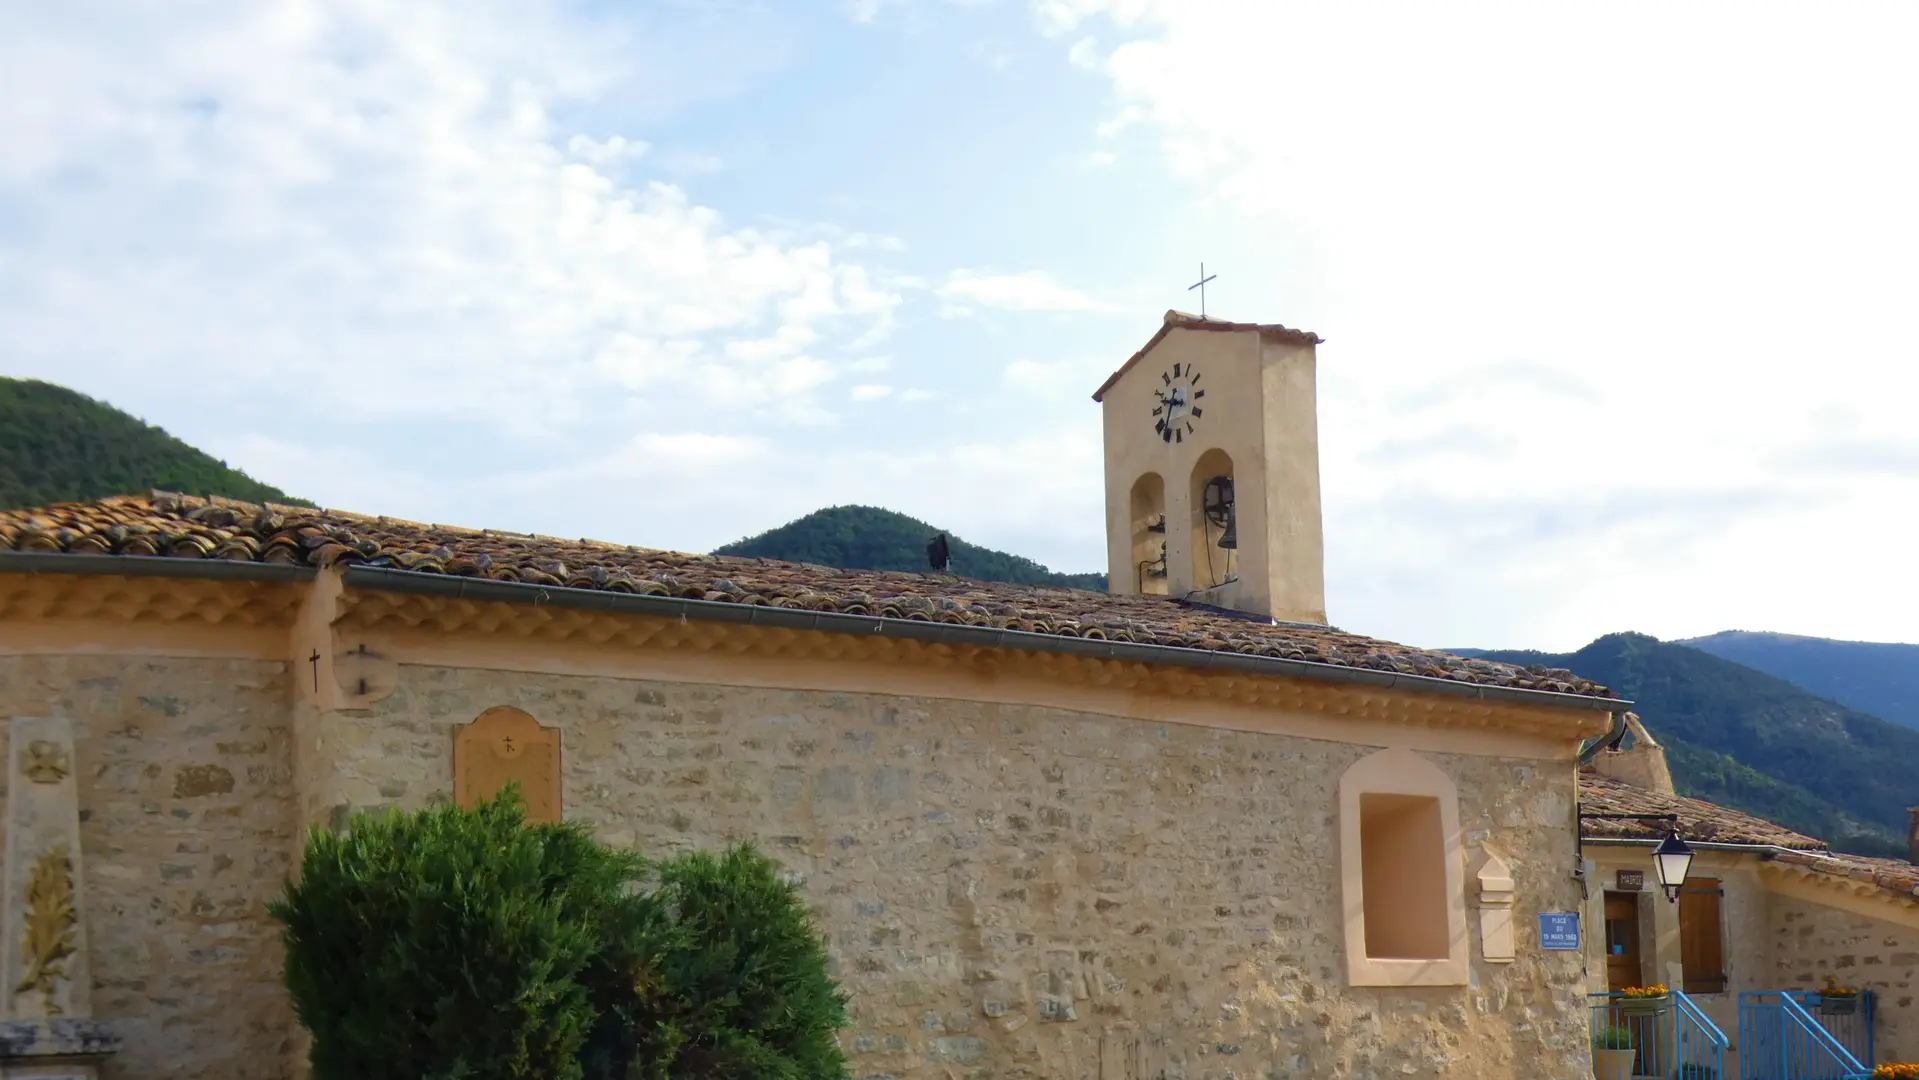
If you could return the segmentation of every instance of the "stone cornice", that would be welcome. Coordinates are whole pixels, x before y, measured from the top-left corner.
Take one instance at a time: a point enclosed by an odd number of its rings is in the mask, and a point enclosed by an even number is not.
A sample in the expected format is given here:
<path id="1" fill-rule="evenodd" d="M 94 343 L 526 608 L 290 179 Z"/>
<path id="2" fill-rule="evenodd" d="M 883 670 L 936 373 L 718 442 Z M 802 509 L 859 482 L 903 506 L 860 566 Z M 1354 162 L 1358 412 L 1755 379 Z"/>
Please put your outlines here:
<path id="1" fill-rule="evenodd" d="M 320 690 L 321 708 L 364 708 L 392 685 L 397 662 L 645 677 L 650 663 L 661 677 L 847 690 L 884 685 L 885 692 L 988 701 L 1031 703 L 1122 716 L 1255 730 L 1271 728 L 1268 713 L 1321 719 L 1287 729 L 1319 738 L 1556 759 L 1607 726 L 1606 713 L 1594 707 L 1572 709 L 1501 688 L 1460 687 L 1449 693 L 1417 691 L 1426 680 L 1410 680 L 1408 688 L 1237 671 L 1229 654 L 1212 666 L 1189 666 L 869 633 L 762 625 L 741 621 L 651 617 L 619 611 L 352 587 L 341 588 L 338 571 L 236 575 L 232 578 L 110 573 L 88 566 L 89 573 L 0 573 L 0 650 L 21 652 L 124 651 L 130 654 L 228 655 L 289 660 Z M 722 663 L 731 658 L 757 659 L 761 666 Z"/>
<path id="2" fill-rule="evenodd" d="M 0 574 L 0 624 L 91 621 L 150 626 L 233 626 L 257 628 L 289 626 L 306 590 L 300 581 L 257 578 L 227 580 L 182 576 L 121 576 L 104 573 Z"/>
<path id="3" fill-rule="evenodd" d="M 361 637 L 401 663 L 424 662 L 436 639 L 450 647 L 454 640 L 512 645 L 498 661 L 532 669 L 579 670 L 593 656 L 659 652 L 749 658 L 772 662 L 884 667 L 960 676 L 981 692 L 981 682 L 1007 684 L 1024 679 L 1052 687 L 1182 703 L 1205 702 L 1262 710 L 1322 714 L 1346 722 L 1464 733 L 1498 732 L 1565 744 L 1569 757 L 1578 740 L 1606 729 L 1606 714 L 1355 685 L 1345 685 L 1221 670 L 1183 668 L 1062 653 L 1030 652 L 881 636 L 659 617 L 352 588 L 350 584 L 339 600 L 340 616 L 334 630 L 343 652 Z M 478 666 L 451 652 L 442 652 L 441 661 Z M 1005 694 L 981 693 L 983 699 L 1000 700 Z"/>
<path id="4" fill-rule="evenodd" d="M 1919 928 L 1919 896 L 1887 887 L 1862 871 L 1857 874 L 1844 872 L 1841 867 L 1818 868 L 1797 863 L 1772 860 L 1759 864 L 1759 877 L 1769 891 L 1809 902 L 1837 908 L 1889 922 Z"/>

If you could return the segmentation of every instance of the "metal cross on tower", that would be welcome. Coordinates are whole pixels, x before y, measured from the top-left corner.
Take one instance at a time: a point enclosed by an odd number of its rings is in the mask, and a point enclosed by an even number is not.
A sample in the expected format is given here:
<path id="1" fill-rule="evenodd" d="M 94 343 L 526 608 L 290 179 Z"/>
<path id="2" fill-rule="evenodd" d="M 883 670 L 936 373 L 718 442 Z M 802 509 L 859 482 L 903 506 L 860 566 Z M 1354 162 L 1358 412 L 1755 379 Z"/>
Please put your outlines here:
<path id="1" fill-rule="evenodd" d="M 1205 298 L 1205 285 L 1216 278 L 1217 274 L 1209 276 L 1205 273 L 1203 261 L 1200 265 L 1200 280 L 1189 287 L 1189 291 L 1199 290 L 1201 310 L 1200 314 L 1202 319 L 1206 317 Z"/>

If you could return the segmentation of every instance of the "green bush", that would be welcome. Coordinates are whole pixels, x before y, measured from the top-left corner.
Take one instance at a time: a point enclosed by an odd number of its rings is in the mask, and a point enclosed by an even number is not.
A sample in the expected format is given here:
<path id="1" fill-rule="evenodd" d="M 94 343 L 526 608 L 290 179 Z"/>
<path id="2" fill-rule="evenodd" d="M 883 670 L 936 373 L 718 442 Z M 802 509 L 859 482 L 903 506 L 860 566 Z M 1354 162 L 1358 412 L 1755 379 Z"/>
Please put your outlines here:
<path id="1" fill-rule="evenodd" d="M 1611 1050 L 1629 1050 L 1633 1048 L 1633 1041 L 1631 1032 L 1625 1028 L 1613 1026 L 1606 1029 L 1595 1037 L 1595 1043 L 1598 1049 Z"/>
<path id="2" fill-rule="evenodd" d="M 661 903 L 670 921 L 667 931 L 648 924 L 615 948 L 624 969 L 647 973 L 647 992 L 629 995 L 618 983 L 605 1011 L 618 1019 L 608 1036 L 635 1064 L 626 1075 L 636 1080 L 751 1077 L 757 1080 L 841 1080 L 847 1067 L 834 1033 L 846 1024 L 845 1000 L 830 975 L 828 958 L 797 889 L 778 878 L 773 862 L 743 844 L 720 855 L 698 852 L 680 854 L 659 864 L 653 899 Z"/>
<path id="3" fill-rule="evenodd" d="M 595 960 L 627 885 L 640 877 L 642 860 L 603 848 L 580 825 L 525 826 L 524 807 L 511 795 L 468 812 L 446 804 L 415 813 L 359 816 L 342 836 L 315 829 L 309 837 L 298 882 L 269 911 L 284 927 L 287 984 L 299 1019 L 314 1037 L 310 1056 L 315 1080 L 458 1080 L 462 1078 L 579 1078 L 578 1054 L 597 1016 L 583 977 Z"/>
<path id="4" fill-rule="evenodd" d="M 357 817 L 343 836 L 315 829 L 309 839 L 299 878 L 269 910 L 283 925 L 287 982 L 300 1021 L 314 1036 L 310 1057 L 315 1080 L 703 1080 L 737 1076 L 773 1080 L 839 1080 L 845 1067 L 834 1033 L 846 1023 L 844 1000 L 830 977 L 828 957 L 796 889 L 778 879 L 773 862 L 744 844 L 717 855 L 689 852 L 657 863 L 601 846 L 578 824 L 526 826 L 522 803 L 512 792 L 470 811 L 444 804 L 419 812 Z"/>

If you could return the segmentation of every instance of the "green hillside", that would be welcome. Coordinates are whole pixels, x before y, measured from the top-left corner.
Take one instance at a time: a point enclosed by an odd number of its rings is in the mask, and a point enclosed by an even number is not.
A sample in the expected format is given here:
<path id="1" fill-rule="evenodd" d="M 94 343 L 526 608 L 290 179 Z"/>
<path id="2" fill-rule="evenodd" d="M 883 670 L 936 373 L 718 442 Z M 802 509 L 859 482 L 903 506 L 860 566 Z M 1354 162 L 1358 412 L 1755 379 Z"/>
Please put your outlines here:
<path id="1" fill-rule="evenodd" d="M 779 528 L 720 547 L 714 554 L 757 557 L 818 564 L 837 568 L 927 572 L 927 542 L 944 530 L 899 513 L 875 507 L 843 506 L 822 509 Z M 948 533 L 951 572 L 962 576 L 1009 583 L 1051 585 L 1102 591 L 1107 587 L 1103 573 L 1058 573 L 1026 558 L 970 544 Z"/>
<path id="2" fill-rule="evenodd" d="M 1612 634 L 1572 654 L 1555 654 L 1521 651 L 1484 651 L 1481 656 L 1508 662 L 1563 667 L 1607 685 L 1629 699 L 1667 751 L 1680 792 L 1767 818 L 1855 853 L 1903 857 L 1906 807 L 1919 803 L 1919 777 L 1909 765 L 1919 759 L 1919 733 L 1816 696 L 1781 679 L 1686 646 L 1638 634 Z"/>
<path id="3" fill-rule="evenodd" d="M 162 489 L 197 495 L 217 495 L 254 502 L 269 501 L 307 505 L 276 488 L 253 479 L 131 415 L 66 388 L 43 382 L 0 377 L 0 509 L 15 509 Z"/>
<path id="4" fill-rule="evenodd" d="M 1919 645 L 1846 641 L 1775 633 L 1728 631 L 1680 643 L 1786 680 L 1818 695 L 1909 728 L 1919 729 Z"/>

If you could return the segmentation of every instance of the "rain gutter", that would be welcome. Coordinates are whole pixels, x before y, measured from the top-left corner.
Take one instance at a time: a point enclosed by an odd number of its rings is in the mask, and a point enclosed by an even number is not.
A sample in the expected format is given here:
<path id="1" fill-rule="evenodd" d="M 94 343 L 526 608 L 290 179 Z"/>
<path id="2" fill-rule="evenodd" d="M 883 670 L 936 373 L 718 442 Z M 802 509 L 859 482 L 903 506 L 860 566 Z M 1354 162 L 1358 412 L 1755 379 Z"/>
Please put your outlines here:
<path id="1" fill-rule="evenodd" d="M 345 570 L 345 586 L 469 600 L 527 604 L 645 616 L 891 638 L 939 644 L 1070 655 L 1118 661 L 1282 677 L 1430 693 L 1479 700 L 1583 710 L 1624 711 L 1632 703 L 1573 694 L 1486 685 L 1331 664 L 1176 646 L 1121 642 L 952 623 L 537 585 L 358 565 Z"/>
<path id="2" fill-rule="evenodd" d="M 1685 845 L 1696 850 L 1702 850 L 1756 853 L 1767 855 L 1790 854 L 1821 858 L 1832 857 L 1823 852 L 1789 848 L 1774 844 L 1758 844 L 1698 841 L 1687 839 Z M 1628 846 L 1657 847 L 1663 840 L 1619 837 L 1583 837 L 1583 845 Z"/>
<path id="3" fill-rule="evenodd" d="M 0 573 L 96 575 L 107 576 L 183 578 L 280 582 L 311 582 L 318 573 L 309 566 L 222 559 L 202 559 L 172 556 L 145 556 L 6 551 L 0 553 Z"/>
<path id="4" fill-rule="evenodd" d="M 1591 762 L 1603 747 L 1616 745 L 1626 732 L 1627 728 L 1626 718 L 1631 702 L 1620 701 L 1617 708 L 1612 712 L 1610 729 L 1581 747 L 1577 760 L 1578 765 L 1583 767 Z"/>

